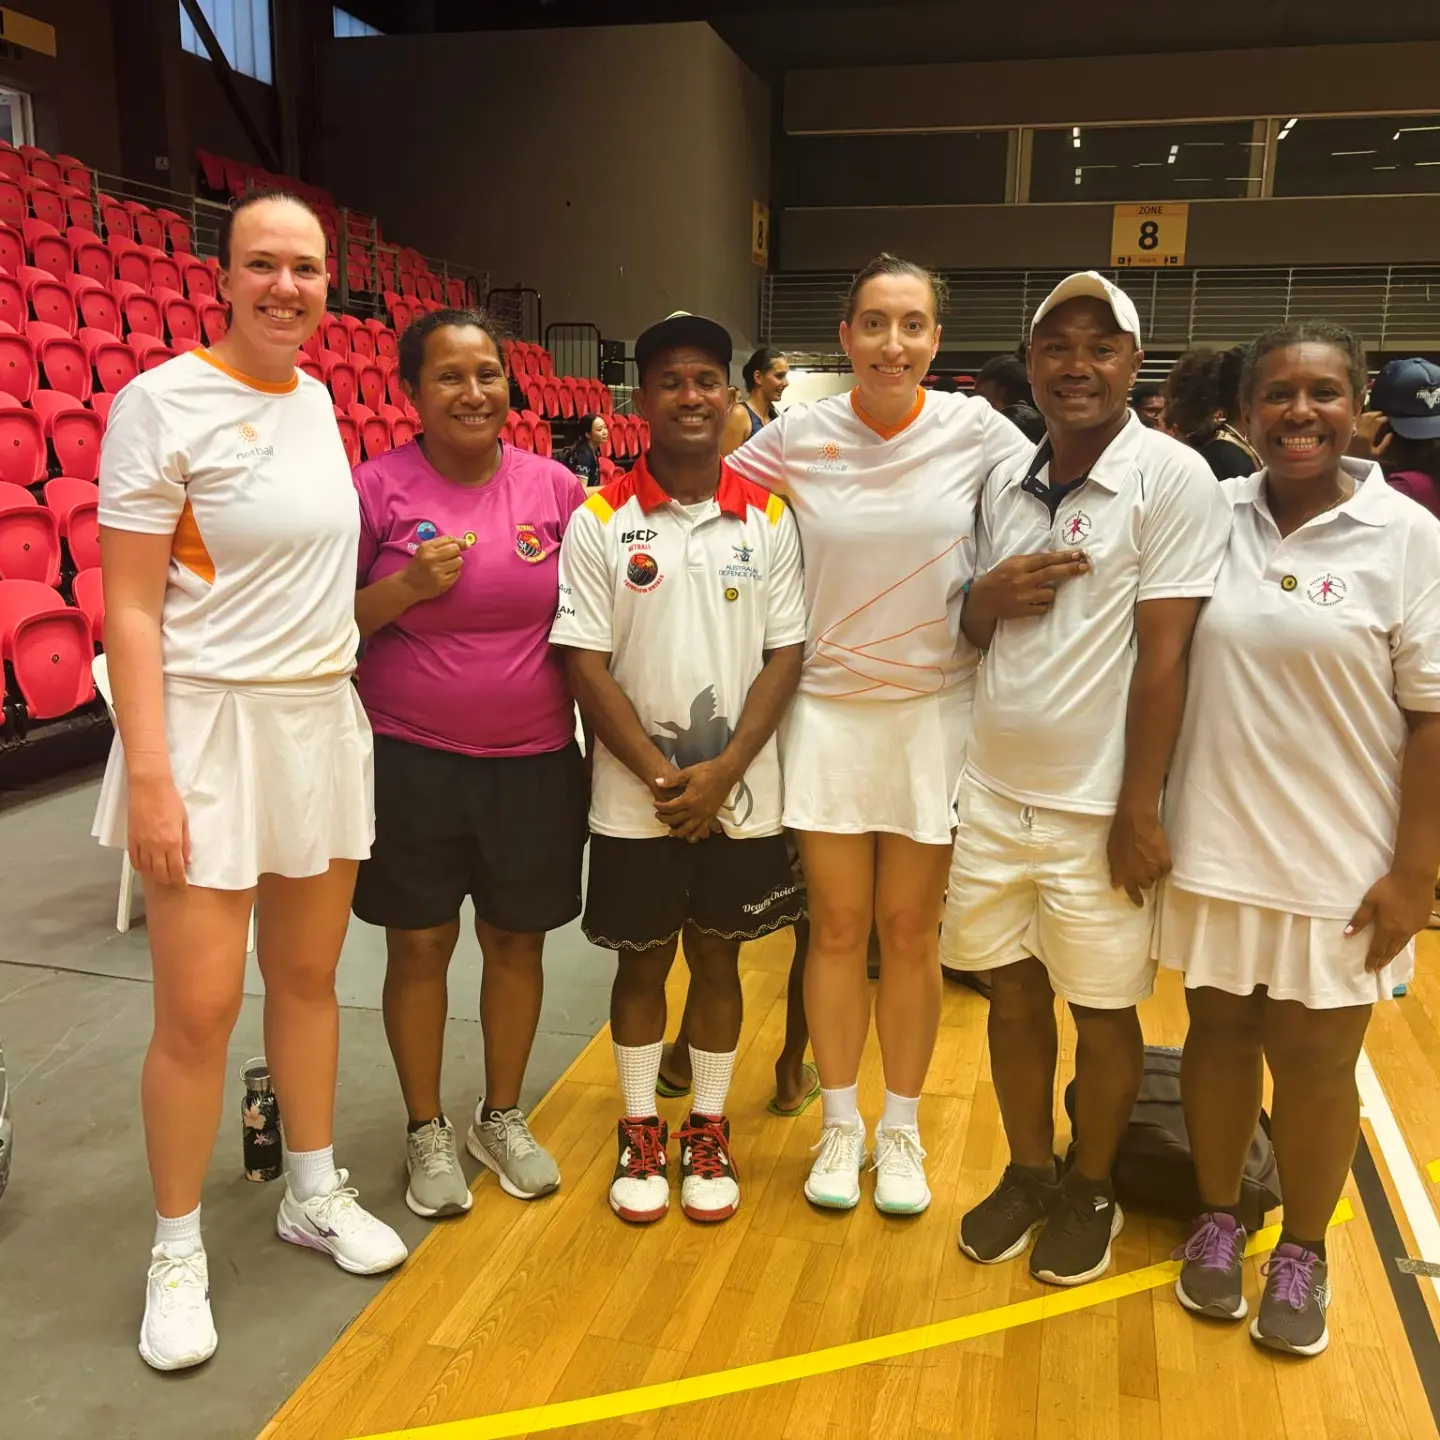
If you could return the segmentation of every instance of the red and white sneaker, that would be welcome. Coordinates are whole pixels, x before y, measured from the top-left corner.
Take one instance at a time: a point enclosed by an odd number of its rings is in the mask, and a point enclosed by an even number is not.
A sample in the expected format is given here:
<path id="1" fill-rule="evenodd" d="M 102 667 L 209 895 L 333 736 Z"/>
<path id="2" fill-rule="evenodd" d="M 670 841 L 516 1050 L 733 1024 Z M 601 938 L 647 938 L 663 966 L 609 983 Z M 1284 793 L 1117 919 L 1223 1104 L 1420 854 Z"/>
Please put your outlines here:
<path id="1" fill-rule="evenodd" d="M 727 1117 L 707 1117 L 693 1111 L 676 1137 L 681 1147 L 682 1171 L 682 1210 L 692 1220 L 709 1223 L 727 1220 L 737 1211 L 740 1201 L 740 1191 L 730 1148 L 730 1129 Z"/>
<path id="2" fill-rule="evenodd" d="M 669 1204 L 668 1165 L 667 1154 L 668 1126 L 657 1117 L 653 1116 L 642 1119 L 622 1118 L 618 1125 L 618 1157 L 609 1192 L 609 1202 L 613 1211 L 622 1219 L 634 1223 L 649 1223 L 664 1218 Z"/>

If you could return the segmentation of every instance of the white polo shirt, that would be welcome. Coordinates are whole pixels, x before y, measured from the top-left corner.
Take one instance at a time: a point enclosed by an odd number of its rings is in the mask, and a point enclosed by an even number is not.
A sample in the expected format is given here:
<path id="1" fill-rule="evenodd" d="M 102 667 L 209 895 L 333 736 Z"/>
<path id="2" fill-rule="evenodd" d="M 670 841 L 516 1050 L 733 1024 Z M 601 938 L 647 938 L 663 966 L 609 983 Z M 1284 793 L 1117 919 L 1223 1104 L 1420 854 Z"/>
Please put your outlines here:
<path id="1" fill-rule="evenodd" d="M 1345 460 L 1344 467 L 1357 483 L 1352 498 L 1281 538 L 1267 505 L 1262 474 L 1222 483 L 1234 514 L 1233 531 L 1214 597 L 1202 614 L 1192 645 L 1188 704 L 1167 791 L 1166 824 L 1174 866 L 1170 882 L 1194 893 L 1315 917 L 1346 919 L 1392 861 L 1407 727 L 1403 712 L 1440 711 L 1440 522 L 1411 500 L 1391 489 L 1374 463 Z"/>
<path id="2" fill-rule="evenodd" d="M 799 536 L 783 501 L 723 466 L 716 496 L 692 508 L 672 500 L 653 478 L 643 457 L 629 473 L 594 495 L 572 517 L 561 547 L 559 606 L 550 642 L 610 654 L 610 672 L 632 704 L 645 731 L 679 769 L 715 757 L 726 747 L 767 651 L 804 642 L 805 620 Z M 631 838 L 665 837 L 669 829 L 656 818 L 650 789 L 596 740 L 590 823 L 596 833 Z M 775 736 L 770 737 L 719 815 L 723 829 L 733 839 L 774 834 L 781 829 L 781 780 Z"/>
<path id="3" fill-rule="evenodd" d="M 1033 449 L 1019 430 L 982 399 L 920 390 L 912 413 L 897 427 L 882 427 L 862 411 L 854 392 L 791 407 L 727 458 L 737 472 L 786 496 L 793 507 L 804 548 L 809 634 L 801 692 L 825 698 L 896 701 L 953 690 L 972 677 L 980 657 L 959 629 L 964 590 L 975 570 L 975 509 L 987 474 L 1000 462 Z"/>
<path id="4" fill-rule="evenodd" d="M 287 383 L 262 382 L 234 371 L 204 349 L 195 349 L 136 377 L 116 397 L 102 442 L 99 477 L 99 523 L 106 528 L 173 537 L 161 618 L 162 665 L 165 675 L 236 684 L 278 683 L 344 676 L 354 670 L 358 643 L 353 601 L 360 528 L 359 505 L 327 390 L 299 370 Z"/>
<path id="5" fill-rule="evenodd" d="M 980 512 L 978 574 L 1015 555 L 1071 549 L 1086 551 L 1092 569 L 1059 585 L 1053 607 L 1042 617 L 1000 621 L 980 674 L 967 766 L 982 784 L 1017 803 L 1083 814 L 1113 815 L 1123 777 L 1126 713 L 1135 657 L 1135 606 L 1150 599 L 1211 596 L 1225 549 L 1231 515 L 1213 474 L 1196 451 L 1144 425 L 1132 414 L 1085 479 L 1061 501 L 1054 516 L 1033 488 L 1048 481 L 1047 446 L 996 471 L 986 485 Z"/>

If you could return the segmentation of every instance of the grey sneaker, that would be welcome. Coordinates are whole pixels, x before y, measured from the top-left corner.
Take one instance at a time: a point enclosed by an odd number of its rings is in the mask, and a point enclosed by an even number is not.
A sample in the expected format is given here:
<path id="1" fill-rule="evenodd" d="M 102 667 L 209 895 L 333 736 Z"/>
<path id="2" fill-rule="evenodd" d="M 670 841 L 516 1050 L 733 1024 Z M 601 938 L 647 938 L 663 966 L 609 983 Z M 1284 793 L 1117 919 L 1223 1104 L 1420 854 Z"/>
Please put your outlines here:
<path id="1" fill-rule="evenodd" d="M 502 1189 L 511 1196 L 525 1200 L 538 1198 L 559 1188 L 561 1177 L 553 1157 L 535 1141 L 523 1112 L 517 1107 L 503 1112 L 493 1111 L 483 1120 L 478 1115 L 467 1133 L 467 1147 L 472 1156 L 496 1173 Z"/>
<path id="2" fill-rule="evenodd" d="M 473 1199 L 458 1159 L 456 1133 L 449 1120 L 441 1116 L 407 1135 L 407 1167 L 409 1179 L 405 1200 L 412 1212 L 426 1219 L 463 1213 L 471 1208 Z"/>
<path id="3" fill-rule="evenodd" d="M 1327 1309 L 1331 1298 L 1328 1283 L 1328 1265 L 1312 1251 L 1298 1245 L 1287 1243 L 1277 1247 L 1262 1271 L 1267 1281 L 1257 1314 L 1251 1325 L 1251 1337 L 1257 1344 L 1300 1356 L 1316 1356 L 1328 1346 Z"/>
<path id="4" fill-rule="evenodd" d="M 1247 1232 L 1231 1215 L 1218 1212 L 1199 1215 L 1185 1244 L 1172 1256 L 1184 1262 L 1175 1286 L 1177 1298 L 1185 1309 L 1196 1314 L 1223 1320 L 1240 1320 L 1246 1316 L 1248 1307 L 1243 1294 L 1243 1262 Z"/>

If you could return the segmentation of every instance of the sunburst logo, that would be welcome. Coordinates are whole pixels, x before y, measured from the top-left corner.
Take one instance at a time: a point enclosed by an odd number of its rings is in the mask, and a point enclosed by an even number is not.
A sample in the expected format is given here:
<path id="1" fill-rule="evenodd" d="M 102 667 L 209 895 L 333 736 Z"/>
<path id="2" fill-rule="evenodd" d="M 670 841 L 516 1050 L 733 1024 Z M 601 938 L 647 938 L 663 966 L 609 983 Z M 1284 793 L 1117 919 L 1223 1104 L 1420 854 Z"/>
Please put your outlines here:
<path id="1" fill-rule="evenodd" d="M 241 440 L 247 443 L 257 443 L 260 437 L 259 433 L 255 426 L 248 422 L 241 422 L 236 428 Z"/>
<path id="2" fill-rule="evenodd" d="M 839 445 L 831 440 L 821 444 L 820 453 L 822 459 L 829 462 L 835 462 L 840 459 L 841 453 Z"/>

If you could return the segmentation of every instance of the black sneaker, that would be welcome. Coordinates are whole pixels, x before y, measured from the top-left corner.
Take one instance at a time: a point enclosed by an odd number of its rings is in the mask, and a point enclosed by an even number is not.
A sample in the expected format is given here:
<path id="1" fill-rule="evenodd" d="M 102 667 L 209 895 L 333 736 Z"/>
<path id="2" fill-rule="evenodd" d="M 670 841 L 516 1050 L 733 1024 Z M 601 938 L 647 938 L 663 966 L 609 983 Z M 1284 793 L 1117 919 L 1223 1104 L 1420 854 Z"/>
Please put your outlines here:
<path id="1" fill-rule="evenodd" d="M 1103 1274 L 1111 1262 L 1110 1242 L 1123 1226 L 1123 1214 L 1107 1182 L 1103 1185 L 1084 1180 L 1072 1171 L 1060 1187 L 1061 1192 L 1038 1237 L 1030 1258 L 1030 1272 L 1034 1279 L 1051 1285 L 1072 1286 L 1087 1283 Z"/>
<path id="2" fill-rule="evenodd" d="M 1287 1242 L 1278 1247 L 1262 1270 L 1266 1284 L 1257 1315 L 1251 1324 L 1251 1337 L 1257 1344 L 1299 1356 L 1319 1355 L 1329 1345 L 1326 1313 L 1330 1300 L 1327 1263 L 1311 1250 Z"/>
<path id="3" fill-rule="evenodd" d="M 971 1258 L 983 1264 L 999 1264 L 1023 1253 L 1033 1234 L 1043 1223 L 1060 1192 L 1058 1183 L 1039 1180 L 1033 1172 L 1011 1164 L 1005 1170 L 996 1188 L 983 1200 L 963 1216 L 959 1229 L 958 1247 Z"/>
<path id="4" fill-rule="evenodd" d="M 1217 1319 L 1242 1320 L 1249 1311 L 1242 1286 L 1243 1262 L 1247 1232 L 1230 1214 L 1204 1213 L 1195 1220 L 1190 1238 L 1171 1257 L 1184 1261 L 1175 1289 L 1179 1301 L 1189 1312 Z"/>

